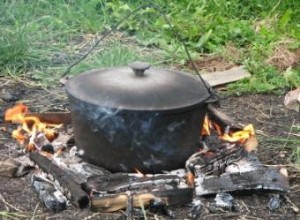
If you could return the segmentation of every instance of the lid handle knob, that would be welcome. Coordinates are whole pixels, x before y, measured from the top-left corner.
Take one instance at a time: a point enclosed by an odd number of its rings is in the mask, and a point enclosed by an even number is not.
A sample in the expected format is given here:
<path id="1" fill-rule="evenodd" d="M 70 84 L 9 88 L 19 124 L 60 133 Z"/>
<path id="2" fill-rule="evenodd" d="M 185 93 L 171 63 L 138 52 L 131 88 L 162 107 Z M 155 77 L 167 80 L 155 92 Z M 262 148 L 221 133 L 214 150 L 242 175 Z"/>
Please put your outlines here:
<path id="1" fill-rule="evenodd" d="M 128 65 L 131 69 L 132 67 L 132 69 L 136 76 L 143 76 L 145 71 L 150 68 L 150 64 L 144 62 L 138 61 L 134 61 L 136 62 L 129 63 Z"/>

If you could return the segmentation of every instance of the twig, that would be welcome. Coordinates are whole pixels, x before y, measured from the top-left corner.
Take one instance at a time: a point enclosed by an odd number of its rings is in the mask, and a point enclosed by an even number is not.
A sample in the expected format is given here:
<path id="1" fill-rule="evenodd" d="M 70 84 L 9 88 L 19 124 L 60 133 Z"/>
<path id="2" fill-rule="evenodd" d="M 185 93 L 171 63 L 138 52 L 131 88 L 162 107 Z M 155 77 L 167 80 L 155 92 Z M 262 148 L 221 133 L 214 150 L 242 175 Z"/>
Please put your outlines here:
<path id="1" fill-rule="evenodd" d="M 89 220 L 93 218 L 98 216 L 100 213 L 101 212 L 96 212 L 91 215 L 84 218 L 83 220 Z"/>
<path id="2" fill-rule="evenodd" d="M 132 215 L 133 201 L 133 196 L 130 191 L 128 191 L 127 196 L 128 197 L 127 201 L 126 216 L 127 220 L 131 220 L 132 219 Z"/>
<path id="3" fill-rule="evenodd" d="M 144 205 L 142 201 L 141 200 L 140 198 L 139 201 L 139 202 L 141 210 L 143 214 L 144 220 L 147 220 L 147 217 Z"/>
<path id="4" fill-rule="evenodd" d="M 290 128 L 286 141 L 283 146 L 282 148 L 284 149 L 286 146 L 289 140 L 290 136 L 290 134 L 294 126 L 295 120 L 294 118 L 291 128 L 290 126 Z"/>
<path id="5" fill-rule="evenodd" d="M 1 85 L 1 87 L 2 87 L 8 84 L 8 82 L 9 84 L 11 80 L 7 80 L 6 82 Z"/>
<path id="6" fill-rule="evenodd" d="M 269 135 L 265 133 L 261 130 L 255 130 L 255 132 L 256 134 L 261 135 L 265 137 L 269 137 Z"/>
<path id="7" fill-rule="evenodd" d="M 0 198 L 3 203 L 7 206 L 14 210 L 20 212 L 24 212 L 22 210 L 8 203 L 0 193 Z"/>
<path id="8" fill-rule="evenodd" d="M 31 220 L 34 220 L 37 210 L 39 206 L 40 202 L 39 201 L 35 207 L 34 211 L 32 215 Z"/>
<path id="9" fill-rule="evenodd" d="M 242 202 L 241 200 L 242 205 L 246 208 L 247 212 L 250 213 L 250 211 L 248 207 L 243 200 Z"/>
<path id="10" fill-rule="evenodd" d="M 291 207 L 295 213 L 299 213 L 299 209 L 291 200 L 288 196 L 284 196 L 284 197 L 286 200 L 291 206 Z"/>
<path id="11" fill-rule="evenodd" d="M 241 220 L 251 219 L 258 220 L 262 220 L 264 219 L 253 216 L 245 215 L 243 215 L 238 218 Z"/>
<path id="12" fill-rule="evenodd" d="M 222 214 L 218 213 L 219 214 L 211 214 L 204 216 L 203 215 L 203 219 L 215 219 L 213 218 L 221 217 L 222 219 L 227 218 L 231 218 L 240 216 L 240 213 L 226 213 Z"/>
<path id="13" fill-rule="evenodd" d="M 256 118 L 257 121 L 265 124 L 273 125 L 274 126 L 279 126 L 277 124 L 272 122 L 260 120 L 261 119 Z"/>
<path id="14" fill-rule="evenodd" d="M 292 136 L 300 137 L 300 134 L 292 133 L 288 133 Z"/>
<path id="15" fill-rule="evenodd" d="M 3 202 L 5 207 L 7 211 L 10 211 L 9 208 L 6 203 Z M 2 199 L 5 199 L 1 196 L 3 195 L 0 195 Z"/>
<path id="16" fill-rule="evenodd" d="M 238 100 L 244 104 L 246 104 L 253 108 L 254 109 L 258 111 L 267 118 L 270 119 L 270 116 L 264 113 L 261 109 L 257 108 L 258 107 L 252 104 L 253 103 L 246 102 L 242 100 Z"/>
<path id="17" fill-rule="evenodd" d="M 160 220 L 158 216 L 156 215 L 154 215 L 154 219 L 156 220 Z"/>

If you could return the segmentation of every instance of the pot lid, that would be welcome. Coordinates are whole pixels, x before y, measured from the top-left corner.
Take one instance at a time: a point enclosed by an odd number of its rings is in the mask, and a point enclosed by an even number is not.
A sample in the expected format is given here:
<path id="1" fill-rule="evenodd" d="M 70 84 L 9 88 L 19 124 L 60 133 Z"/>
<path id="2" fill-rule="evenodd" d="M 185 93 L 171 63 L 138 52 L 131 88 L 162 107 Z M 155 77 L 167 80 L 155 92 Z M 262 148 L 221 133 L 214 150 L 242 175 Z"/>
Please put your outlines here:
<path id="1" fill-rule="evenodd" d="M 210 95 L 200 79 L 184 73 L 177 71 L 155 68 L 146 63 L 138 62 L 131 63 L 128 67 L 123 67 L 91 70 L 71 78 L 66 85 L 66 89 L 69 94 L 74 97 L 85 102 L 104 107 L 117 109 L 149 111 L 154 110 L 160 111 L 190 107 L 200 104 L 208 99 Z"/>

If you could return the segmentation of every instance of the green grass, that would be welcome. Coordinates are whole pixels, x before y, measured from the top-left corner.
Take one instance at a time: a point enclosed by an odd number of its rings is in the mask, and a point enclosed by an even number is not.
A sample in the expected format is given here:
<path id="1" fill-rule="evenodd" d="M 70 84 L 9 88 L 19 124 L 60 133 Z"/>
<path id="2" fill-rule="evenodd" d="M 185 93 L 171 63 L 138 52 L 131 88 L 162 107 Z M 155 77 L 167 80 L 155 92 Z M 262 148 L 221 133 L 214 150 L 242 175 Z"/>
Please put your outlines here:
<path id="1" fill-rule="evenodd" d="M 286 138 L 274 137 L 269 137 L 267 138 L 263 138 L 261 139 L 261 143 L 267 143 L 269 147 L 269 148 L 273 148 L 277 150 L 287 150 L 292 153 L 289 155 L 289 159 L 291 163 L 298 164 L 300 164 L 300 142 L 299 138 L 295 137 Z"/>
<path id="2" fill-rule="evenodd" d="M 237 63 L 244 64 L 252 74 L 253 78 L 230 85 L 228 88 L 236 93 L 282 91 L 300 86 L 300 68 L 294 66 L 290 68 L 288 64 L 285 68 L 279 69 L 271 63 L 267 62 L 281 43 L 288 42 L 283 45 L 291 52 L 300 47 L 300 0 L 255 0 L 251 1 L 235 0 L 216 0 L 212 1 L 202 0 L 167 1 L 157 0 L 152 2 L 158 5 L 166 14 L 171 21 L 175 30 L 181 36 L 191 52 L 193 58 L 198 59 L 203 54 L 213 54 Z M 146 1 L 139 0 L 126 0 L 115 1 L 93 0 L 36 0 L 32 1 L 20 0 L 13 0 L 9 1 L 2 1 L 0 9 L 0 75 L 12 74 L 16 76 L 22 75 L 47 84 L 55 82 L 68 66 L 75 61 L 91 47 L 100 34 Z M 137 59 L 149 60 L 154 63 L 184 64 L 187 58 L 183 48 L 176 38 L 160 14 L 154 8 L 144 8 L 134 17 L 126 18 L 120 27 L 125 36 L 134 38 L 135 43 L 129 46 L 119 40 L 113 39 L 119 42 L 112 47 L 110 41 L 107 46 L 101 44 L 96 51 L 70 73 L 73 74 L 96 67 L 124 65 L 129 61 Z M 137 42 L 141 47 L 160 48 L 163 52 L 158 57 L 154 54 L 145 54 L 135 46 Z M 241 52 L 237 59 L 226 55 L 227 45 L 231 45 Z M 53 62 L 54 54 L 65 54 L 66 60 L 60 64 Z M 98 54 L 101 50 L 105 55 Z"/>

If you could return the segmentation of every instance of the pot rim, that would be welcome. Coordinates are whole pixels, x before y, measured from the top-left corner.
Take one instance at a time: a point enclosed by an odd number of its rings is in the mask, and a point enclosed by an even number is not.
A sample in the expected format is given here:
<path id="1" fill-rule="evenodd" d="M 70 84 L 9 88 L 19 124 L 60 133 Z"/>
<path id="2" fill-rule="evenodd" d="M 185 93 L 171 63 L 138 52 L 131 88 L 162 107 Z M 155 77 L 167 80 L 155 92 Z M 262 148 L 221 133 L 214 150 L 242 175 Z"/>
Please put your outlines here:
<path id="1" fill-rule="evenodd" d="M 134 113 L 138 114 L 147 113 L 158 113 L 161 115 L 166 115 L 183 113 L 193 111 L 199 108 L 199 109 L 207 106 L 208 103 L 206 102 L 200 102 L 192 105 L 186 106 L 180 108 L 164 109 L 136 109 L 124 108 L 118 107 L 120 108 L 111 107 L 88 102 L 84 100 L 74 96 L 68 93 L 68 98 L 71 99 L 75 99 L 78 103 L 78 101 L 83 103 L 87 105 L 90 105 L 96 108 L 105 108 L 114 111 L 120 111 L 123 113 Z M 71 111 L 72 113 L 72 108 Z"/>
<path id="2" fill-rule="evenodd" d="M 211 97 L 211 93 L 207 91 L 198 79 L 186 73 L 176 70 L 172 70 L 153 67 L 146 71 L 145 76 L 134 77 L 132 72 L 130 76 L 130 67 L 116 67 L 112 68 L 95 69 L 84 72 L 70 79 L 67 83 L 65 87 L 67 94 L 82 101 L 93 104 L 97 106 L 102 106 L 114 109 L 121 109 L 133 111 L 176 111 L 176 109 L 189 109 L 207 102 Z M 112 79 L 109 78 L 112 74 Z"/>

